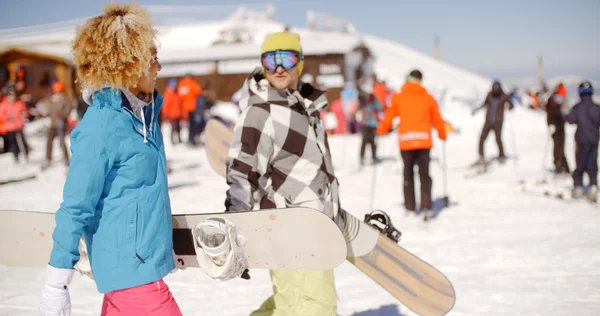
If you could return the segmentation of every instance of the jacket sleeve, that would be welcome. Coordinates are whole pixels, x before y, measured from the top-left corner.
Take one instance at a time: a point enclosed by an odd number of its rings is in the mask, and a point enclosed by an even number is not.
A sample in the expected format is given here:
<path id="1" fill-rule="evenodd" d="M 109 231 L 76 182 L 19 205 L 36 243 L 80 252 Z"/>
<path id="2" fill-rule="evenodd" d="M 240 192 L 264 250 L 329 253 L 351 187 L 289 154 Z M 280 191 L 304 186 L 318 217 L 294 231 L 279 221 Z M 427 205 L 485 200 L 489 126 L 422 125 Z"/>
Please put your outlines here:
<path id="1" fill-rule="evenodd" d="M 576 104 L 569 112 L 565 117 L 566 121 L 571 124 L 577 124 L 577 114 L 579 106 L 579 104 Z"/>
<path id="2" fill-rule="evenodd" d="M 398 100 L 395 96 L 394 98 L 393 96 L 391 104 L 391 109 L 385 112 L 385 115 L 382 121 L 379 125 L 377 129 L 377 135 L 384 135 L 390 132 L 392 128 L 394 118 L 397 116 L 399 104 L 398 105 Z"/>
<path id="3" fill-rule="evenodd" d="M 99 114 L 97 109 L 90 107 L 81 123 L 71 135 L 71 146 L 72 156 L 69 170 L 63 190 L 63 201 L 55 216 L 56 225 L 53 234 L 54 243 L 50 258 L 49 264 L 56 268 L 72 269 L 79 260 L 78 244 L 85 228 L 94 216 L 96 207 L 102 193 L 107 173 L 113 165 L 113 160 L 109 156 L 106 149 L 107 140 L 105 136 L 106 127 L 110 124 L 99 120 Z"/>
<path id="4" fill-rule="evenodd" d="M 380 115 L 384 113 L 384 110 L 382 105 L 377 98 L 374 98 L 373 100 L 374 104 L 375 112 L 376 115 L 378 120 L 380 120 Z"/>
<path id="5" fill-rule="evenodd" d="M 438 105 L 434 98 L 432 97 L 431 96 L 430 107 L 431 111 L 431 115 L 433 122 L 434 127 L 437 129 L 439 138 L 442 140 L 446 140 L 446 136 L 445 123 L 439 111 Z"/>
<path id="6" fill-rule="evenodd" d="M 513 105 L 512 99 L 509 95 L 507 98 L 507 101 L 506 101 L 508 104 L 508 109 L 511 110 L 514 108 L 514 103 Z"/>
<path id="7" fill-rule="evenodd" d="M 472 112 L 474 114 L 482 109 L 487 106 L 487 103 L 490 97 L 490 93 L 488 93 L 485 98 L 483 103 L 479 106 L 475 108 Z"/>
<path id="8" fill-rule="evenodd" d="M 5 108 L 4 104 L 0 103 L 0 122 L 3 122 L 8 120 L 8 117 L 6 107 Z"/>
<path id="9" fill-rule="evenodd" d="M 25 103 L 22 101 L 18 101 L 20 110 L 19 108 L 20 113 L 18 114 L 22 115 L 23 119 L 28 119 L 29 117 L 30 116 Z"/>
<path id="10" fill-rule="evenodd" d="M 254 194 L 259 187 L 259 179 L 268 172 L 269 162 L 273 152 L 273 124 L 268 110 L 261 107 L 253 106 L 250 106 L 243 112 L 234 129 L 234 134 L 232 142 L 230 146 L 228 155 L 226 180 L 229 187 L 226 193 L 226 199 L 225 203 L 226 211 L 238 212 L 241 211 L 249 211 L 253 209 L 255 201 Z"/>
<path id="11" fill-rule="evenodd" d="M 63 118 L 68 118 L 73 108 L 73 105 L 71 101 L 67 99 L 66 98 L 63 102 L 61 110 L 62 110 L 62 114 L 61 112 Z"/>

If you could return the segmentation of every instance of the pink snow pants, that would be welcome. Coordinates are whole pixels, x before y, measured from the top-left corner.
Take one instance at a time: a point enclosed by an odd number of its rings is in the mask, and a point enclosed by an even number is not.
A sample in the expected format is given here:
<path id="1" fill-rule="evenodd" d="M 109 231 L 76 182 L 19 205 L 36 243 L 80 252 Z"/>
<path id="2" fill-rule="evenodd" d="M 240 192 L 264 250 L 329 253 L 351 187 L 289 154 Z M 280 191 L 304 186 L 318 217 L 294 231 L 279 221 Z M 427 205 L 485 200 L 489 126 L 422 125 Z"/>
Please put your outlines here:
<path id="1" fill-rule="evenodd" d="M 149 316 L 183 316 L 168 287 L 163 280 L 155 282 L 133 288 L 110 292 L 105 294 L 102 307 L 101 316 L 140 316 L 144 315 Z"/>

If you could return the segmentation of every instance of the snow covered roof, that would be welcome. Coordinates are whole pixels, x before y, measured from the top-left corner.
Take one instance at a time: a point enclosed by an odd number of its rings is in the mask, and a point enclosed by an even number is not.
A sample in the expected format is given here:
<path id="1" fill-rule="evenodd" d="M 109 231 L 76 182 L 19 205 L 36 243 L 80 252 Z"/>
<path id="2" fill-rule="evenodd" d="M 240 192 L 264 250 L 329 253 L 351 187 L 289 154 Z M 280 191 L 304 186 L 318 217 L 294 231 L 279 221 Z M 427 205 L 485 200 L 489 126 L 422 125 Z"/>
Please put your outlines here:
<path id="1" fill-rule="evenodd" d="M 160 76 L 177 76 L 189 71 L 204 73 L 214 68 L 213 60 L 228 60 L 217 67 L 220 72 L 249 71 L 259 64 L 260 45 L 268 34 L 285 29 L 285 25 L 274 20 L 271 15 L 241 7 L 227 18 L 219 21 L 196 21 L 158 25 L 159 57 L 163 66 Z M 375 56 L 374 66 L 376 74 L 394 90 L 399 90 L 407 73 L 416 67 L 424 73 L 423 84 L 435 94 L 444 95 L 449 91 L 457 95 L 469 95 L 481 100 L 491 85 L 491 79 L 437 60 L 430 56 L 405 46 L 400 43 L 373 35 L 359 33 L 352 28 L 350 32 L 328 31 L 303 28 L 289 28 L 301 36 L 302 44 L 306 55 L 337 54 L 345 54 L 363 42 Z M 85 20 L 79 19 L 48 25 L 24 28 L 16 30 L 0 30 L 0 51 L 12 47 L 19 47 L 46 54 L 52 54 L 68 59 L 71 43 L 75 35 L 75 27 Z"/>

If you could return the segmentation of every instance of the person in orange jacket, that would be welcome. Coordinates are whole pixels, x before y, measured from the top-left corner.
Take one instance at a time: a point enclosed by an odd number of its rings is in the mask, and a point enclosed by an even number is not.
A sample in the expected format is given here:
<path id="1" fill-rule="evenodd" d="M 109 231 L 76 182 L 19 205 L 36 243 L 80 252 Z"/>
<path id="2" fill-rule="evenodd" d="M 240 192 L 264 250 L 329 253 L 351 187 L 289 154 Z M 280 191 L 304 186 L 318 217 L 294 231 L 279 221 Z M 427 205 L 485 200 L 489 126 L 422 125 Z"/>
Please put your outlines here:
<path id="1" fill-rule="evenodd" d="M 392 123 L 395 117 L 400 117 L 400 123 L 398 127 L 399 145 L 404 165 L 404 204 L 407 211 L 416 211 L 416 206 L 414 184 L 414 166 L 418 165 L 421 187 L 421 208 L 423 212 L 425 222 L 432 217 L 432 198 L 431 194 L 432 186 L 432 180 L 429 174 L 430 153 L 433 143 L 431 133 L 431 128 L 435 127 L 441 140 L 446 141 L 445 123 L 442 118 L 436 101 L 421 84 L 423 76 L 419 70 L 412 70 L 407 78 L 407 82 L 402 88 L 400 93 L 394 95 L 391 102 L 391 109 L 387 111 L 383 120 L 377 130 L 377 135 L 384 135 L 390 132 L 392 128 Z"/>
<path id="2" fill-rule="evenodd" d="M 17 99 L 16 91 L 14 87 L 9 87 L 7 90 L 7 95 L 0 104 L 0 120 L 2 123 L 2 128 L 5 133 L 9 144 L 8 149 L 14 154 L 15 160 L 18 164 L 19 158 L 19 154 L 23 152 L 27 160 L 28 156 L 28 146 L 23 131 L 25 123 L 25 119 L 29 117 L 29 114 L 23 101 Z"/>
<path id="3" fill-rule="evenodd" d="M 193 137 L 193 132 L 195 129 L 194 120 L 190 119 L 192 114 L 195 110 L 196 106 L 196 101 L 198 97 L 202 92 L 202 88 L 193 78 L 191 74 L 186 74 L 185 77 L 180 80 L 177 89 L 182 105 L 183 110 L 182 115 L 182 120 L 188 120 L 188 126 L 189 132 L 188 141 L 191 145 Z"/>
<path id="4" fill-rule="evenodd" d="M 177 79 L 172 78 L 174 79 L 170 79 L 164 92 L 163 93 L 163 109 L 162 113 L 163 118 L 167 120 L 171 125 L 171 144 L 181 143 L 181 136 L 180 134 L 181 122 L 183 114 L 183 109 L 181 100 L 176 90 L 177 88 Z"/>

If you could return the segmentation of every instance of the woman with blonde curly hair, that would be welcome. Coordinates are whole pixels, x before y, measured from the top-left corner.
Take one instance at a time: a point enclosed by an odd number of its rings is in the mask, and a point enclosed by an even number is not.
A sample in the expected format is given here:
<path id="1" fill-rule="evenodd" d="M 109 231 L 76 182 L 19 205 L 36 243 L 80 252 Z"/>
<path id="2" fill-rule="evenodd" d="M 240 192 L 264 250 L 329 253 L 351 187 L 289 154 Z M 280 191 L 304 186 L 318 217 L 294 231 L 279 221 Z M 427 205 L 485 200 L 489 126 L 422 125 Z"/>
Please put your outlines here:
<path id="1" fill-rule="evenodd" d="M 163 278 L 175 268 L 172 250 L 172 225 L 163 138 L 157 122 L 163 99 L 155 89 L 156 74 L 161 68 L 157 58 L 156 33 L 146 11 L 137 5 L 110 4 L 106 6 L 102 15 L 92 18 L 78 31 L 72 51 L 78 79 L 84 88 L 86 101 L 90 106 L 81 122 L 71 135 L 72 156 L 69 173 L 64 186 L 63 200 L 56 214 L 56 226 L 53 233 L 54 244 L 46 270 L 45 284 L 40 299 L 39 311 L 41 315 L 71 315 L 71 305 L 68 287 L 74 274 L 74 267 L 80 258 L 78 247 L 81 236 L 85 239 L 92 271 L 99 293 L 105 293 L 101 315 L 157 315 L 166 316 L 182 314 Z"/>

